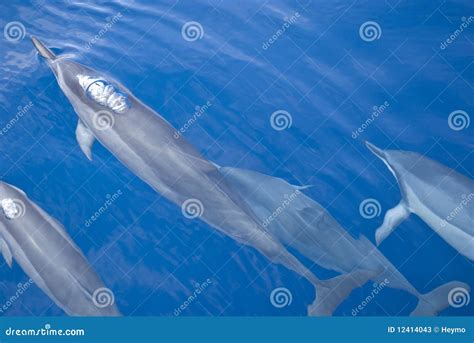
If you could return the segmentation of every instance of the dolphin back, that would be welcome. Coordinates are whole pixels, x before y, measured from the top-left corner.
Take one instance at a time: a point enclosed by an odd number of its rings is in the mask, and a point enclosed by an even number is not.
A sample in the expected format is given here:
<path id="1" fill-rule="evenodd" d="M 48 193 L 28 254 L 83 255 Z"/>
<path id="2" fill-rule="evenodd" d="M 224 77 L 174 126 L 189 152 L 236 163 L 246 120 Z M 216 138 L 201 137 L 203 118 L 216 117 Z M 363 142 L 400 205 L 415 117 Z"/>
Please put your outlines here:
<path id="1" fill-rule="evenodd" d="M 69 315 L 84 316 L 102 316 L 121 315 L 113 302 L 104 307 L 100 300 L 107 296 L 113 298 L 111 291 L 106 288 L 98 275 L 68 234 L 62 225 L 31 200 L 23 193 L 10 188 L 7 194 L 7 199 L 13 199 L 22 206 L 22 215 L 14 218 L 1 217 L 1 237 L 5 243 L 4 247 L 10 251 L 14 259 L 34 282 L 41 289 L 62 309 Z"/>

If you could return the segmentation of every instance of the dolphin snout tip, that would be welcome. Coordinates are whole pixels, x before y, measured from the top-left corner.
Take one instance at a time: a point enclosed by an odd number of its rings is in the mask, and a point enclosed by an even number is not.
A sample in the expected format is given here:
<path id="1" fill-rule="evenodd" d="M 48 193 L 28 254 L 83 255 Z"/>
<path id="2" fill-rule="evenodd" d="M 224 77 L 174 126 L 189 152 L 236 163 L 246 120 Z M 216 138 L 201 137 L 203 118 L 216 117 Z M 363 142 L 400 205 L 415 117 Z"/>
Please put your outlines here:
<path id="1" fill-rule="evenodd" d="M 37 50 L 39 54 L 40 55 L 45 58 L 49 60 L 53 60 L 56 59 L 56 55 L 42 43 L 39 39 L 32 35 L 31 37 L 30 37 L 33 44 Z"/>
<path id="2" fill-rule="evenodd" d="M 380 158 L 384 159 L 385 157 L 385 151 L 379 148 L 373 144 L 368 141 L 365 141 L 365 143 L 367 147 L 372 153 Z"/>

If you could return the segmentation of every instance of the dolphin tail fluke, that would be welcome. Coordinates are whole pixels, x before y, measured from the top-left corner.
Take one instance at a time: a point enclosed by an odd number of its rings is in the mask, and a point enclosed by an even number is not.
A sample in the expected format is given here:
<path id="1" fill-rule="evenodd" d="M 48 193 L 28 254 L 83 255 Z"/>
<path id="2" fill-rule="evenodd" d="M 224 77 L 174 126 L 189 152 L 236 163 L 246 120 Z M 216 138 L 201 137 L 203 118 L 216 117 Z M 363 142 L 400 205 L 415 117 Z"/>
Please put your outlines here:
<path id="1" fill-rule="evenodd" d="M 49 49 L 39 40 L 35 37 L 32 36 L 31 39 L 33 44 L 37 50 L 40 55 L 45 58 L 49 60 L 54 60 L 58 57 Z"/>
<path id="2" fill-rule="evenodd" d="M 386 160 L 386 155 L 385 151 L 377 147 L 373 144 L 367 141 L 365 143 L 367 147 L 372 153 L 378 157 L 383 160 Z"/>
<path id="3" fill-rule="evenodd" d="M 308 306 L 308 316 L 331 316 L 336 309 L 349 295 L 353 289 L 360 287 L 369 280 L 373 273 L 364 270 L 360 270 L 349 273 L 340 275 L 331 279 L 320 281 L 320 283 L 315 285 L 316 291 L 316 299 L 312 304 Z"/>
<path id="4" fill-rule="evenodd" d="M 470 288 L 467 284 L 457 281 L 452 281 L 440 286 L 436 288 L 432 291 L 428 293 L 421 295 L 419 302 L 416 308 L 411 312 L 410 316 L 432 316 L 436 315 L 444 309 L 448 307 L 452 302 L 456 302 L 456 297 L 460 294 L 469 294 Z"/>

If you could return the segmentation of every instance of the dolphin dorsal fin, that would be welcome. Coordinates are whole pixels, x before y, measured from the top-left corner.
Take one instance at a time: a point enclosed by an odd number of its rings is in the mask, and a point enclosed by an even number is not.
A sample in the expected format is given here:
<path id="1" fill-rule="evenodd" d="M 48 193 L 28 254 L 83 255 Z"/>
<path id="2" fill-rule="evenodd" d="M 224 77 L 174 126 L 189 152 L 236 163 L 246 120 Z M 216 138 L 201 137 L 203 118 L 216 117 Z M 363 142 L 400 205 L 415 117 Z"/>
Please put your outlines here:
<path id="1" fill-rule="evenodd" d="M 6 262 L 10 268 L 12 267 L 12 263 L 13 259 L 12 253 L 6 241 L 2 238 L 0 238 L 0 249 L 3 256 Z"/>
<path id="2" fill-rule="evenodd" d="M 76 138 L 82 151 L 91 162 L 92 160 L 92 147 L 94 143 L 95 139 L 95 137 L 91 130 L 85 126 L 85 124 L 80 120 L 79 119 L 78 124 L 76 130 Z"/>

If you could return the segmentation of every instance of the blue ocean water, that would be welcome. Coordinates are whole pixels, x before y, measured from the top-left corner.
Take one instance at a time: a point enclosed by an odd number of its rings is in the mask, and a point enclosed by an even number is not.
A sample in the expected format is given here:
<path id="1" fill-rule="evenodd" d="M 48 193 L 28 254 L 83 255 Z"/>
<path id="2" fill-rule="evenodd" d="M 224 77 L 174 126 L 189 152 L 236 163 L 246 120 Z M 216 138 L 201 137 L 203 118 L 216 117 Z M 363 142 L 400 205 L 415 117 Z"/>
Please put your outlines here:
<path id="1" fill-rule="evenodd" d="M 466 124 L 473 112 L 473 4 L 469 1 L 273 1 L 73 1 L 5 1 L 0 6 L 0 27 L 4 29 L 0 42 L 0 178 L 18 187 L 63 224 L 112 292 L 122 313 L 130 316 L 173 315 L 197 288 L 205 288 L 179 315 L 217 316 L 258 315 L 306 315 L 306 308 L 314 299 L 314 289 L 305 279 L 281 266 L 272 264 L 254 249 L 239 244 L 200 221 L 184 218 L 180 208 L 169 202 L 136 177 L 99 144 L 93 148 L 94 162 L 87 161 L 75 139 L 77 117 L 47 65 L 37 54 L 28 36 L 37 35 L 57 54 L 69 54 L 74 60 L 112 75 L 165 118 L 206 157 L 221 165 L 247 168 L 286 179 L 293 184 L 314 185 L 304 193 L 319 202 L 354 236 L 363 235 L 373 242 L 376 228 L 382 223 L 384 213 L 400 201 L 398 185 L 388 169 L 364 145 L 365 139 L 385 148 L 417 151 L 473 179 L 472 126 Z M 412 216 L 379 246 L 382 252 L 418 290 L 424 293 L 450 280 L 461 280 L 474 288 L 474 264 L 453 249 L 416 216 Z M 409 315 L 417 300 L 405 292 L 386 288 L 364 307 L 359 315 Z M 62 311 L 34 284 L 3 311 L 1 315 L 63 315 Z M 29 278 L 15 262 L 11 269 L 1 261 L 0 303 L 6 303 Z M 347 317 L 373 291 L 372 283 L 355 290 L 334 314 Z M 270 293 L 280 286 L 291 292 L 291 303 L 281 308 L 271 305 Z M 380 215 L 367 219 L 360 215 L 359 206 L 365 199 L 375 199 L 380 205 Z M 473 301 L 463 307 L 446 309 L 442 315 L 473 315 Z M 318 275 L 325 279 L 335 274 L 303 260 Z M 89 219 L 111 198 L 113 203 L 95 220 Z M 451 112 L 462 117 L 461 127 L 449 119 Z M 271 121 L 275 111 L 284 122 Z"/>

